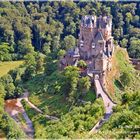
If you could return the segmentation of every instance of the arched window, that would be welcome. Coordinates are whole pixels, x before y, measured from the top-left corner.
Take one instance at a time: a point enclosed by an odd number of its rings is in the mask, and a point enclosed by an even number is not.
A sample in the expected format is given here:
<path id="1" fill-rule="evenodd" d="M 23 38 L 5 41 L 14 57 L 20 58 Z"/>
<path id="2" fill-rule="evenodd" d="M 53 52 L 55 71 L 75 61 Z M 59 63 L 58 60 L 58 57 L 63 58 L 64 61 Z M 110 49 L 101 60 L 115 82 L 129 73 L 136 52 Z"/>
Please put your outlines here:
<path id="1" fill-rule="evenodd" d="M 95 49 L 95 43 L 92 43 L 92 49 Z"/>
<path id="2" fill-rule="evenodd" d="M 82 38 L 80 41 L 80 47 L 83 47 L 84 41 L 83 35 Z"/>

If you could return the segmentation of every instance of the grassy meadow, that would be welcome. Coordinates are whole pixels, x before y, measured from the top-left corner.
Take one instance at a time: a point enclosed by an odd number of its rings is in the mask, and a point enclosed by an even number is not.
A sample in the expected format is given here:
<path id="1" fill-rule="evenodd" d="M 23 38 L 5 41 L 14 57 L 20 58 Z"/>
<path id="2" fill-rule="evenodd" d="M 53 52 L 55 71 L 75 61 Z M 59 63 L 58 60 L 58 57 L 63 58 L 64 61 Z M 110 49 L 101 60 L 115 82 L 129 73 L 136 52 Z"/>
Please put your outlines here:
<path id="1" fill-rule="evenodd" d="M 18 67 L 22 64 L 23 64 L 24 61 L 11 61 L 7 62 L 0 62 L 0 77 L 1 77 L 8 73 L 9 71 Z"/>

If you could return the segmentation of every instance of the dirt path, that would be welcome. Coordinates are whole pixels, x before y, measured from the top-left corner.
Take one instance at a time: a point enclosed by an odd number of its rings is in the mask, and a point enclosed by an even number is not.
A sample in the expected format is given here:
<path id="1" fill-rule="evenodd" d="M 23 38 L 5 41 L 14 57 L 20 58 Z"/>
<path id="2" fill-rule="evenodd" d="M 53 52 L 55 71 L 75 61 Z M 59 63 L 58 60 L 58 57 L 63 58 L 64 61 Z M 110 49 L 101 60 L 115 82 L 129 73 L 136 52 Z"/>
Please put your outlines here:
<path id="1" fill-rule="evenodd" d="M 21 98 L 19 98 L 20 100 L 24 99 L 30 106 L 30 107 L 34 109 L 38 112 L 42 114 L 43 114 L 43 111 L 41 110 L 32 103 L 30 102 L 28 96 L 29 96 L 29 92 L 26 90 Z M 46 115 L 46 118 L 52 120 L 57 120 L 60 119 L 54 116 Z"/>
<path id="2" fill-rule="evenodd" d="M 17 99 L 21 100 L 20 101 L 24 99 L 30 106 L 32 108 L 36 110 L 37 112 L 42 113 L 44 112 L 42 111 L 38 108 L 32 103 L 30 102 L 28 98 L 29 94 L 30 93 L 26 90 L 23 94 L 23 96 Z"/>
<path id="3" fill-rule="evenodd" d="M 31 121 L 26 112 L 21 102 L 23 99 L 28 103 L 30 107 L 34 109 L 38 112 L 42 114 L 43 114 L 43 111 L 42 111 L 32 103 L 29 100 L 28 95 L 29 97 L 29 93 L 27 90 L 22 94 L 24 95 L 16 99 L 6 100 L 5 103 L 5 111 L 9 113 L 9 114 L 18 124 L 22 129 L 29 137 L 29 138 L 33 138 L 34 134 L 34 130 L 32 121 Z M 26 126 L 23 126 L 23 123 L 22 125 L 21 120 L 19 120 L 18 116 L 19 114 L 23 114 L 22 115 L 26 123 Z M 54 116 L 46 115 L 46 118 L 52 120 L 57 120 L 60 119 Z"/>
<path id="4" fill-rule="evenodd" d="M 32 122 L 26 113 L 23 107 L 23 106 L 20 101 L 22 100 L 19 99 L 13 99 L 9 100 L 6 100 L 5 103 L 5 110 L 16 122 L 21 128 L 28 136 L 29 138 L 33 138 L 34 132 L 33 126 Z M 19 116 L 20 113 L 23 117 L 26 123 L 26 125 L 23 125 L 23 124 L 19 118 L 18 116 Z"/>

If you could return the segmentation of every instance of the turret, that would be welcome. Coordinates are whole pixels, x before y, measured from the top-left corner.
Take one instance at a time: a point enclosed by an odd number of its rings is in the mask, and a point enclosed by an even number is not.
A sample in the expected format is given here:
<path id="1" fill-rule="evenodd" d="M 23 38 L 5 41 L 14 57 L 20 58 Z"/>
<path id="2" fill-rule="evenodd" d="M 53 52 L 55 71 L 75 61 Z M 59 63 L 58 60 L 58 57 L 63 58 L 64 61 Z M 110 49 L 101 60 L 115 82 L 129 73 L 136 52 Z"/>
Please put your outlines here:
<path id="1" fill-rule="evenodd" d="M 87 16 L 83 16 L 82 19 L 81 23 L 81 27 L 86 28 L 95 28 L 96 26 L 96 16 L 95 16 L 85 15 Z"/>

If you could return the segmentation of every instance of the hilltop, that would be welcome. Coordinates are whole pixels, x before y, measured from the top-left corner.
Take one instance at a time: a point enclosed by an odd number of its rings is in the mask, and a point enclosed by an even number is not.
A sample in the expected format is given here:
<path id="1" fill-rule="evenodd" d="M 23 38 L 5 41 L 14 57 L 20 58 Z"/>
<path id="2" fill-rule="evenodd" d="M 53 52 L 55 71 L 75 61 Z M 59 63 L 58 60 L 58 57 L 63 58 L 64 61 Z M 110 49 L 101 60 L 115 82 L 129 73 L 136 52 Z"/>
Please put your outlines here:
<path id="1" fill-rule="evenodd" d="M 79 130 L 80 124 L 78 126 L 77 131 L 71 131 L 72 135 L 69 134 L 69 129 L 62 132 L 60 131 L 61 127 L 65 128 L 68 120 L 69 115 L 76 109 L 78 111 L 80 108 L 79 116 L 82 112 L 82 107 L 87 112 L 87 106 L 93 105 L 93 107 L 97 105 L 99 100 L 101 104 L 101 99 L 97 99 L 93 98 L 93 100 L 89 99 L 93 96 L 95 96 L 95 90 L 93 84 L 90 92 L 85 96 L 91 96 L 88 98 L 83 96 L 82 100 L 87 101 L 91 101 L 86 103 L 83 107 L 78 105 L 76 108 L 73 105 L 74 110 L 68 111 L 71 108 L 70 103 L 68 103 L 65 96 L 64 97 L 62 93 L 54 92 L 58 89 L 55 89 L 57 85 L 61 85 L 61 75 L 58 71 L 49 76 L 43 75 L 34 77 L 34 78 L 26 83 L 25 86 L 30 92 L 30 97 L 31 102 L 38 106 L 39 108 L 43 110 L 47 113 L 61 118 L 60 121 L 53 122 L 51 121 L 46 122 L 44 116 L 39 116 L 35 112 L 31 117 L 35 125 L 35 131 L 36 137 L 40 137 L 49 138 L 53 137 L 54 138 L 61 137 L 59 138 L 66 137 L 75 138 L 80 137 L 78 138 L 83 138 L 87 137 L 89 131 L 94 125 L 103 115 L 104 110 L 99 116 L 94 123 L 93 119 L 96 115 L 90 106 L 89 111 L 93 113 L 92 119 L 90 120 L 85 118 L 83 113 L 83 119 L 87 121 L 84 122 L 89 124 L 89 127 L 83 127 L 86 125 L 81 121 L 81 126 L 84 130 Z M 139 95 L 139 72 L 135 70 L 133 66 L 130 64 L 128 55 L 125 49 L 119 48 L 121 47 L 116 47 L 114 55 L 112 61 L 112 65 L 113 67 L 109 74 L 111 76 L 106 80 L 109 80 L 112 87 L 107 89 L 109 94 L 111 98 L 117 102 L 117 106 L 114 109 L 115 112 L 106 124 L 101 128 L 101 132 L 99 131 L 94 137 L 94 134 L 92 138 L 99 137 L 106 138 L 108 136 L 108 138 L 115 138 L 123 138 L 122 134 L 117 136 L 117 132 L 115 133 L 116 128 L 117 124 L 112 127 L 113 123 L 117 123 L 116 116 L 122 117 L 118 115 L 124 115 L 120 112 L 124 111 L 127 116 L 127 105 L 132 100 L 130 107 L 134 104 L 137 106 L 133 100 Z M 106 133 L 107 128 L 113 129 L 113 132 L 105 135 L 105 137 L 102 135 L 102 131 Z M 44 132 L 40 135 L 38 127 L 44 128 Z M 77 116 L 71 116 L 71 121 L 73 120 L 74 125 L 76 125 L 73 119 Z M 128 114 L 134 115 L 133 112 L 133 107 Z M 98 109 L 100 110 L 103 106 L 103 102 L 101 107 L 99 104 Z M 32 114 L 31 109 L 26 111 L 30 114 Z M 123 133 L 125 133 L 126 129 L 123 129 Z M 140 101 L 138 97 L 136 102 Z M 129 133 L 123 136 L 127 137 Z M 51 91 L 52 87 L 55 91 Z M 125 119 L 123 121 L 127 123 Z M 45 111 L 47 107 L 47 112 Z M 125 76 L 123 75 L 125 72 Z M 48 89 L 44 90 L 48 87 Z M 130 135 L 130 137 L 132 136 L 134 135 Z M 53 84 L 58 83 L 55 85 Z M 75 129 L 77 128 L 72 128 Z"/>
<path id="2" fill-rule="evenodd" d="M 102 2 L 97 1 L 93 2 L 77 1 L 39 1 L 30 2 L 26 1 L 6 1 L 0 2 L 0 139 L 4 137 L 8 139 L 20 139 L 24 138 L 28 139 L 32 138 L 41 139 L 55 139 L 59 138 L 68 139 L 94 138 L 103 139 L 140 139 L 139 131 L 140 109 L 140 72 L 134 69 L 133 65 L 129 61 L 129 57 L 136 59 L 140 58 L 140 2 L 118 2 L 114 1 Z"/>

